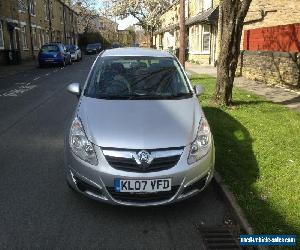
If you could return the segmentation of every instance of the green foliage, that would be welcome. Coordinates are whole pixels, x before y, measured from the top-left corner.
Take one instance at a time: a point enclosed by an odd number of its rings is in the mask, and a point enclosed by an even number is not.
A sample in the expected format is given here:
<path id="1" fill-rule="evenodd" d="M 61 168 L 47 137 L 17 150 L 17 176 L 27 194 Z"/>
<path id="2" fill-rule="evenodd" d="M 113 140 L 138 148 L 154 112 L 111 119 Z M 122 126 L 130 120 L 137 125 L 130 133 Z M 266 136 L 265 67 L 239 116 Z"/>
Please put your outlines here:
<path id="1" fill-rule="evenodd" d="M 196 75 L 191 77 L 194 84 L 202 84 L 205 88 L 205 94 L 199 98 L 210 124 L 214 137 L 216 148 L 216 168 L 235 195 L 250 222 L 254 227 L 257 234 L 296 234 L 300 237 L 300 115 L 280 105 L 272 103 L 251 93 L 235 88 L 233 93 L 235 101 L 233 107 L 215 107 L 210 104 L 215 85 L 215 78 L 202 75 Z"/>

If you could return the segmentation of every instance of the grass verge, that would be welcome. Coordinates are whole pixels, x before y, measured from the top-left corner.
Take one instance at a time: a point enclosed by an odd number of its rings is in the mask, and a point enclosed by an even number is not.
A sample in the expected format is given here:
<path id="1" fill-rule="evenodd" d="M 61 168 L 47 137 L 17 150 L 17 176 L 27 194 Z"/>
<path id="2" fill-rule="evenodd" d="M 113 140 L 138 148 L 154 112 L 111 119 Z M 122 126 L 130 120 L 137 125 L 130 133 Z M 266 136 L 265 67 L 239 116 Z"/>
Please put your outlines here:
<path id="1" fill-rule="evenodd" d="M 199 98 L 211 127 L 214 137 L 216 148 L 216 168 L 237 198 L 239 204 L 244 211 L 250 223 L 257 234 L 296 234 L 300 238 L 300 115 L 280 105 L 272 103 L 263 98 L 251 93 L 235 88 L 233 94 L 235 103 L 232 108 L 220 107 L 215 107 L 210 104 L 215 84 L 215 78 L 203 75 L 195 75 L 191 77 L 193 84 L 202 84 L 205 88 L 205 94 Z"/>

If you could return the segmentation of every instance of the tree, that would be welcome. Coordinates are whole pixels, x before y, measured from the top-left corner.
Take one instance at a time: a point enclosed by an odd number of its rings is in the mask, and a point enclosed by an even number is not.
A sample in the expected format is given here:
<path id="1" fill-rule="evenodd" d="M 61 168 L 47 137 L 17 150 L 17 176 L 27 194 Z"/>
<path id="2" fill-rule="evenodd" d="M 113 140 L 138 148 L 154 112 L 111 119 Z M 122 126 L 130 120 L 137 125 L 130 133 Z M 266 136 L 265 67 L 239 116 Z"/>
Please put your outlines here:
<path id="1" fill-rule="evenodd" d="M 218 61 L 217 74 L 217 79 L 214 97 L 214 101 L 218 104 L 224 104 L 228 106 L 232 104 L 232 96 L 233 84 L 237 67 L 239 55 L 240 55 L 240 46 L 242 33 L 243 29 L 244 21 L 248 11 L 252 0 L 221 0 L 219 7 L 219 21 L 218 25 L 220 50 Z"/>
<path id="2" fill-rule="evenodd" d="M 78 15 L 79 33 L 85 33 L 94 32 L 97 28 L 95 23 L 99 15 L 96 10 L 96 0 L 83 0 L 79 1 L 73 1 L 73 7 L 75 11 L 76 11 Z"/>
<path id="3" fill-rule="evenodd" d="M 186 30 L 185 23 L 185 0 L 180 0 L 180 38 L 179 55 L 179 60 L 183 67 L 185 68 L 185 48 L 186 44 L 185 39 L 185 28 Z"/>
<path id="4" fill-rule="evenodd" d="M 159 25 L 159 16 L 163 13 L 169 8 L 171 4 L 171 0 L 138 0 L 140 1 L 134 0 L 103 0 L 104 5 L 105 13 L 112 16 L 116 16 L 122 19 L 129 17 L 127 16 L 132 16 L 138 20 L 138 23 L 150 37 L 150 41 L 151 45 L 153 44 L 152 37 L 153 39 L 153 34 L 155 30 Z"/>

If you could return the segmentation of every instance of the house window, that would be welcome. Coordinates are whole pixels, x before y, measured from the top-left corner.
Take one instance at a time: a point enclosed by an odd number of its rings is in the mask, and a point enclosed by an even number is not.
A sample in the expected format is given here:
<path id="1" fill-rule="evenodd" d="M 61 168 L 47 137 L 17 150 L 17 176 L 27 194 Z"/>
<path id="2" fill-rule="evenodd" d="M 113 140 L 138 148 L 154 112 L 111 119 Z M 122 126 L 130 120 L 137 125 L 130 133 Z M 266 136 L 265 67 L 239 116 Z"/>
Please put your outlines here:
<path id="1" fill-rule="evenodd" d="M 32 38 L 33 46 L 36 50 L 37 46 L 37 39 L 36 28 L 34 27 L 32 27 Z"/>
<path id="2" fill-rule="evenodd" d="M 44 12 L 45 20 L 49 20 L 50 19 L 49 12 L 49 7 L 48 0 L 45 0 L 44 3 Z"/>
<path id="3" fill-rule="evenodd" d="M 21 26 L 21 38 L 23 49 L 28 49 L 27 39 L 26 34 L 26 26 L 24 25 L 25 26 Z"/>
<path id="4" fill-rule="evenodd" d="M 212 7 L 212 0 L 203 0 L 203 9 L 206 10 Z"/>
<path id="5" fill-rule="evenodd" d="M 45 41 L 45 35 L 44 30 L 41 30 L 40 38 L 41 37 L 40 39 L 41 41 L 41 46 L 44 45 Z"/>
<path id="6" fill-rule="evenodd" d="M 190 27 L 189 30 L 190 37 L 189 40 L 189 50 L 192 51 L 193 51 L 193 27 Z"/>
<path id="7" fill-rule="evenodd" d="M 63 9 L 64 8 L 60 7 L 60 20 L 62 24 L 63 22 L 63 18 L 64 16 Z"/>
<path id="8" fill-rule="evenodd" d="M 199 32 L 200 28 L 199 30 L 199 25 L 196 25 L 195 28 L 195 35 L 196 37 L 195 42 L 196 40 L 195 50 L 199 50 L 200 40 L 200 36 Z"/>
<path id="9" fill-rule="evenodd" d="M 43 42 L 48 43 L 49 43 L 49 39 L 50 41 L 49 36 L 49 31 L 46 31 L 45 34 L 45 41 Z"/>
<path id="10" fill-rule="evenodd" d="M 37 15 L 36 14 L 36 9 L 35 11 L 36 7 L 35 9 L 36 6 L 36 2 L 33 0 L 29 0 L 29 6 L 30 14 L 33 16 Z"/>
<path id="11" fill-rule="evenodd" d="M 205 52 L 209 52 L 210 50 L 210 37 L 211 39 L 210 30 L 210 26 L 208 25 L 203 25 L 202 36 L 202 51 Z"/>
<path id="12" fill-rule="evenodd" d="M 27 6 L 26 5 L 26 1 L 24 0 L 18 0 L 18 8 L 20 12 L 26 12 Z"/>
<path id="13" fill-rule="evenodd" d="M 50 8 L 51 15 L 51 19 L 54 19 L 54 12 L 53 8 L 53 4 L 51 1 L 50 5 L 49 9 Z"/>
<path id="14" fill-rule="evenodd" d="M 185 0 L 185 18 L 188 18 L 189 14 L 189 0 Z"/>
<path id="15" fill-rule="evenodd" d="M 195 0 L 195 4 L 196 10 L 197 13 L 201 12 L 203 8 L 203 0 Z"/>
<path id="16" fill-rule="evenodd" d="M 3 30 L 2 22 L 0 19 L 0 49 L 4 49 L 4 45 Z"/>
<path id="17" fill-rule="evenodd" d="M 37 48 L 40 48 L 41 46 L 41 29 L 37 29 L 37 34 L 36 32 L 37 39 L 36 37 L 37 41 Z"/>

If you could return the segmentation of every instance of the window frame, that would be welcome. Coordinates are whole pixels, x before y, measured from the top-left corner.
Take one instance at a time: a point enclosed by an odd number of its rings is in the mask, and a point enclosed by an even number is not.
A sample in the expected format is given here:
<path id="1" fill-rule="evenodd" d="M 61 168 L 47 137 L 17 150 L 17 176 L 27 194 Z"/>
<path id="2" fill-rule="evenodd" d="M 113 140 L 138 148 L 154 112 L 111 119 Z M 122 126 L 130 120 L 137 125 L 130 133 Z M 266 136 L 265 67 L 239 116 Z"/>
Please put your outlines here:
<path id="1" fill-rule="evenodd" d="M 2 42 L 2 47 L 0 44 L 0 49 L 4 49 L 5 48 L 4 35 L 3 24 L 1 19 L 0 22 L 0 39 Z"/>
<path id="2" fill-rule="evenodd" d="M 201 38 L 202 36 L 201 49 L 202 53 L 210 53 L 211 41 L 211 26 L 207 24 L 203 24 L 202 27 L 202 34 Z M 207 34 L 209 38 L 208 41 L 208 50 L 205 50 L 204 47 L 204 40 L 205 42 L 204 36 L 207 36 Z M 205 31 L 206 26 L 207 27 L 209 28 L 209 31 Z"/>
<path id="3" fill-rule="evenodd" d="M 29 11 L 31 16 L 36 16 L 36 1 L 34 0 L 29 0 Z"/>
<path id="4" fill-rule="evenodd" d="M 50 7 L 47 0 L 44 0 L 44 9 L 45 21 L 49 21 L 50 20 L 50 16 L 49 13 Z"/>
<path id="5" fill-rule="evenodd" d="M 213 5 L 212 0 L 203 0 L 203 11 L 207 10 L 211 8 L 212 8 Z"/>
<path id="6" fill-rule="evenodd" d="M 22 46 L 23 50 L 28 50 L 28 43 L 26 33 L 26 25 L 24 24 L 20 26 L 20 31 L 22 43 Z"/>
<path id="7" fill-rule="evenodd" d="M 198 14 L 198 13 L 203 11 L 203 1 L 205 0 L 196 0 L 195 3 L 195 7 L 196 11 L 195 15 Z"/>

